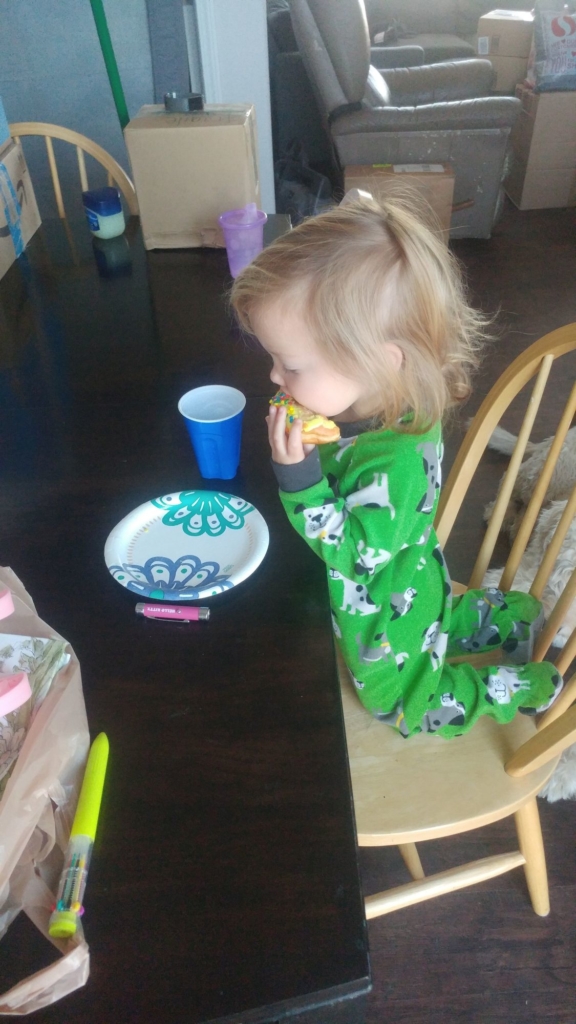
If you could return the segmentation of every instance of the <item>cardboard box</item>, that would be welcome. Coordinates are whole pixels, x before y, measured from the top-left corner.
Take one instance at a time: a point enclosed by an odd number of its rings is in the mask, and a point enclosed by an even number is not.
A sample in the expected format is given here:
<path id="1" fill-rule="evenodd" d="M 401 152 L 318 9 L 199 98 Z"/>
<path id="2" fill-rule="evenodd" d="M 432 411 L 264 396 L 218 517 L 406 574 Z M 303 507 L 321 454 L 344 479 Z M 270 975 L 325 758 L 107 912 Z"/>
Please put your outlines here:
<path id="1" fill-rule="evenodd" d="M 576 93 L 566 93 L 552 94 L 541 94 L 547 98 L 555 95 L 573 97 L 572 106 L 574 110 L 570 110 L 570 104 L 566 104 L 568 116 L 564 119 L 552 116 L 546 117 L 542 110 L 537 117 L 532 117 L 521 110 L 511 133 L 511 147 L 513 152 L 521 157 L 528 164 L 546 169 L 576 167 Z"/>
<path id="2" fill-rule="evenodd" d="M 526 77 L 527 71 L 527 58 L 521 57 L 502 56 L 490 55 L 489 59 L 494 69 L 496 76 L 492 86 L 492 91 L 500 93 L 513 93 L 518 83 L 522 83 Z"/>
<path id="3" fill-rule="evenodd" d="M 531 89 L 520 86 L 516 90 L 516 96 L 521 100 L 522 110 L 511 136 L 513 146 L 519 145 L 516 140 L 522 136 L 528 136 L 530 141 L 530 162 L 545 167 L 561 167 L 576 166 L 576 92 L 564 91 L 537 94 Z"/>
<path id="4" fill-rule="evenodd" d="M 572 207 L 576 205 L 576 170 L 572 168 L 549 169 L 535 168 L 528 169 L 520 164 L 513 164 L 511 172 L 505 183 L 505 190 L 509 197 L 520 210 Z"/>
<path id="5" fill-rule="evenodd" d="M 10 139 L 0 150 L 0 277 L 1 279 L 17 257 L 22 252 L 41 223 L 40 217 L 31 180 L 20 143 Z"/>
<path id="6" fill-rule="evenodd" d="M 223 246 L 224 242 L 218 222 L 220 213 L 255 201 L 260 206 L 260 195 L 254 106 L 246 104 L 232 105 L 209 105 L 202 111 L 186 113 L 167 113 L 162 105 L 144 106 L 125 128 L 125 137 L 138 199 L 144 242 L 147 249 Z"/>
<path id="7" fill-rule="evenodd" d="M 497 9 L 481 17 L 478 23 L 477 53 L 481 56 L 492 56 L 523 57 L 527 59 L 529 55 L 532 41 L 534 14 L 530 11 L 512 11 Z"/>
<path id="8" fill-rule="evenodd" d="M 521 209 L 534 209 L 575 206 L 574 183 L 576 172 L 576 92 L 560 92 L 536 94 L 530 89 L 519 87 L 515 92 L 523 105 L 511 135 L 512 161 L 511 171 L 505 182 L 505 190 L 515 204 Z"/>
<path id="9" fill-rule="evenodd" d="M 426 212 L 426 205 L 431 208 L 441 226 L 443 237 L 447 242 L 451 221 L 454 187 L 454 173 L 450 164 L 375 164 L 373 165 L 350 165 L 345 168 L 345 191 L 354 188 L 371 193 L 375 198 L 391 196 L 402 193 L 408 187 L 416 189 L 424 201 L 423 208 Z"/>
<path id="10" fill-rule="evenodd" d="M 535 93 L 532 86 L 519 84 L 516 89 L 515 92 L 516 97 L 520 100 L 522 109 L 523 111 L 532 116 L 536 115 L 540 94 Z M 554 106 L 556 101 L 552 101 Z"/>

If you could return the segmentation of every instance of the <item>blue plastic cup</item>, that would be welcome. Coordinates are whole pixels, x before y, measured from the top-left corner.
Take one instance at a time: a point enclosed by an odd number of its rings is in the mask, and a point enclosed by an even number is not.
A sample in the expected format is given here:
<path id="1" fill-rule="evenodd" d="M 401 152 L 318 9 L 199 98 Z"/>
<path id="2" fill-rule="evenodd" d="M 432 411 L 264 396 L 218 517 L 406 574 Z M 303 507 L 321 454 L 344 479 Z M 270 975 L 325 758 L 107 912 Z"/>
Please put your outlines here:
<path id="1" fill-rule="evenodd" d="M 222 385 L 208 385 L 189 391 L 179 399 L 178 408 L 186 425 L 202 477 L 208 479 L 231 479 L 236 475 L 239 464 L 243 414 L 246 401 L 244 394 L 235 388 Z"/>

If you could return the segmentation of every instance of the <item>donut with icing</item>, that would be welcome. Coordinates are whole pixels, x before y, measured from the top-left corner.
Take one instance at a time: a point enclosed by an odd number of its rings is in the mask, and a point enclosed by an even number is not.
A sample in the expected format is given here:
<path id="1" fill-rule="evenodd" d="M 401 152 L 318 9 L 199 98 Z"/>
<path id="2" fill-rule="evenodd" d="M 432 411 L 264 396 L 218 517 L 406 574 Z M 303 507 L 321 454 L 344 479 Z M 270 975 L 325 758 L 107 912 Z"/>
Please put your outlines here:
<path id="1" fill-rule="evenodd" d="M 295 420 L 299 418 L 302 422 L 302 439 L 304 443 L 315 444 L 323 444 L 340 440 L 340 429 L 334 422 L 319 414 L 313 412 L 295 402 L 292 397 L 283 390 L 279 390 L 275 396 L 270 400 L 270 405 L 286 408 L 286 431 L 290 431 Z"/>

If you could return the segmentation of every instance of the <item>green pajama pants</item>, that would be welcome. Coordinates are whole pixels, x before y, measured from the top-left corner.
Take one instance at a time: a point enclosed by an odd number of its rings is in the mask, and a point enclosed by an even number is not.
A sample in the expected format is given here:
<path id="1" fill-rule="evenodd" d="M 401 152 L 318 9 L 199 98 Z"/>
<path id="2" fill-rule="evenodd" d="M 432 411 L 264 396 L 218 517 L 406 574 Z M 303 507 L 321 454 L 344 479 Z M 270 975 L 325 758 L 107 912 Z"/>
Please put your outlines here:
<path id="1" fill-rule="evenodd" d="M 444 657 L 438 648 L 437 637 L 432 637 L 427 651 L 423 651 L 422 673 L 415 687 L 415 665 L 412 661 L 410 704 L 426 705 L 419 723 L 410 725 L 406 721 L 404 699 L 399 700 L 392 711 L 382 709 L 383 691 L 379 685 L 377 694 L 367 678 L 359 693 L 360 699 L 378 719 L 394 727 L 405 737 L 421 732 L 433 732 L 446 738 L 462 735 L 470 729 L 480 715 L 486 714 L 503 723 L 511 720 L 518 711 L 532 715 L 550 705 L 560 691 L 562 680 L 554 665 L 545 662 L 521 664 L 524 651 L 530 651 L 533 626 L 540 618 L 541 604 L 531 596 L 520 592 L 502 593 L 494 589 L 468 591 L 463 596 L 454 597 Z M 489 651 L 493 645 L 502 646 L 508 659 L 515 663 L 477 669 L 467 663 L 449 664 L 443 659 L 465 654 Z M 431 672 L 428 658 L 431 648 L 438 657 L 436 669 Z"/>

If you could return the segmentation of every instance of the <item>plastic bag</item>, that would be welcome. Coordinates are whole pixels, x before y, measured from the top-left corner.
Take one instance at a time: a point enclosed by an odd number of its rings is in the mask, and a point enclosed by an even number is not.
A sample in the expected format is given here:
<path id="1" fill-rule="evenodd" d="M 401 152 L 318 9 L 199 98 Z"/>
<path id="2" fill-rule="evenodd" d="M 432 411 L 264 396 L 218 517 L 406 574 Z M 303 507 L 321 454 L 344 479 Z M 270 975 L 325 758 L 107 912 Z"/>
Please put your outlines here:
<path id="1" fill-rule="evenodd" d="M 564 5 L 556 0 L 543 0 L 535 5 L 534 34 L 527 75 L 527 80 L 534 88 L 535 92 L 568 91 L 576 90 L 576 15 L 573 4 Z"/>
<path id="2" fill-rule="evenodd" d="M 275 163 L 275 185 L 277 209 L 278 213 L 289 214 L 293 224 L 297 224 L 306 217 L 313 216 L 334 205 L 332 197 L 332 187 L 328 178 L 308 166 L 308 161 L 300 142 L 294 141 L 288 146 L 283 157 Z"/>
<path id="3" fill-rule="evenodd" d="M 89 973 L 89 951 L 80 926 L 74 939 L 63 942 L 48 937 L 48 922 L 62 865 L 89 747 L 89 737 L 79 665 L 74 653 L 70 651 L 70 661 L 58 673 L 29 726 L 0 803 L 0 938 L 21 910 L 25 911 L 44 936 L 64 954 L 59 960 L 16 985 L 0 997 L 0 1015 L 23 1015 L 50 1004 L 85 984 Z M 32 600 L 11 569 L 0 568 L 0 586 L 11 589 L 15 607 L 15 613 L 2 622 L 6 632 L 32 638 L 63 638 L 38 618 Z"/>

